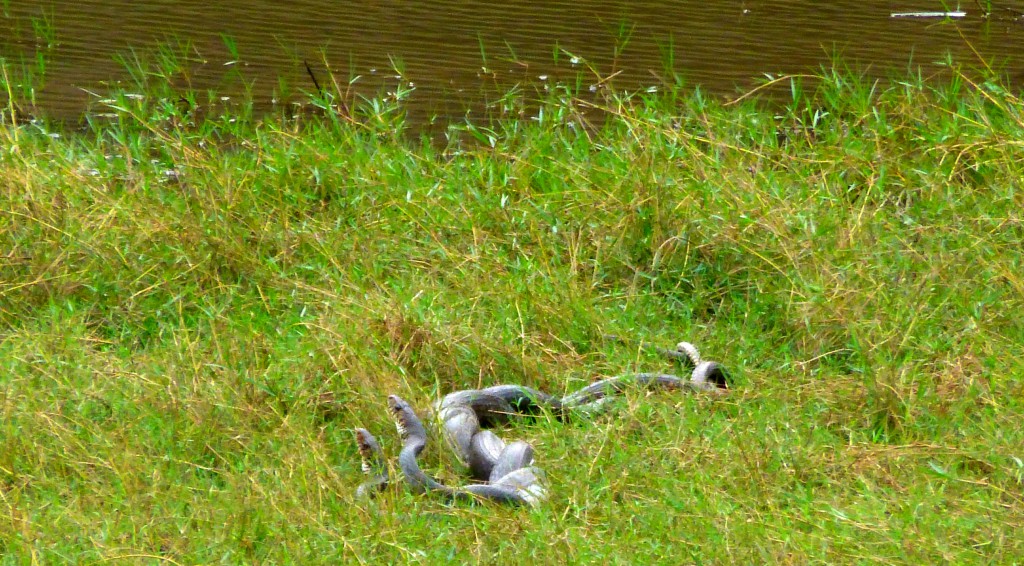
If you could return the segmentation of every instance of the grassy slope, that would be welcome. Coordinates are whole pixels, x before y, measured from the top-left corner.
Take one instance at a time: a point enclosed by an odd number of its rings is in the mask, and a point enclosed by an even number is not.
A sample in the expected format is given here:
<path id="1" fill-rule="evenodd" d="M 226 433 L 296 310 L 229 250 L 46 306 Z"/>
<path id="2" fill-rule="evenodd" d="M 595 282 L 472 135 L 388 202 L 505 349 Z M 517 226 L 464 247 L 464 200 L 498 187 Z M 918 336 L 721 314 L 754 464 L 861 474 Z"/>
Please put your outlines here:
<path id="1" fill-rule="evenodd" d="M 569 97 L 552 97 L 539 120 L 510 117 L 490 130 L 467 125 L 452 135 L 483 141 L 440 150 L 402 138 L 400 105 L 368 106 L 356 120 L 287 121 L 207 118 L 194 125 L 174 107 L 123 98 L 118 121 L 55 140 L 32 126 L 3 129 L 0 184 L 0 549 L 1 563 L 165 559 L 179 563 L 437 559 L 596 562 L 1014 561 L 1024 554 L 1024 452 L 1022 368 L 1024 119 L 1019 100 L 993 86 L 897 84 L 883 91 L 831 74 L 816 93 L 779 112 L 751 100 L 729 107 L 695 96 L 611 100 L 599 111 Z M 733 370 L 738 387 L 726 400 L 632 393 L 606 417 L 584 424 L 518 423 L 500 434 L 533 442 L 551 481 L 552 498 L 536 511 L 447 505 L 394 488 L 369 505 L 352 499 L 361 478 L 350 430 L 362 424 L 377 433 L 392 456 L 398 445 L 384 410 L 384 396 L 395 391 L 420 407 L 454 389 L 514 381 L 557 392 L 630 370 L 673 370 L 639 344 L 669 345 L 689 338 Z M 448 482 L 461 482 L 453 457 L 433 446 L 426 464 Z M 610 118 L 601 128 L 585 127 L 599 115 Z"/>

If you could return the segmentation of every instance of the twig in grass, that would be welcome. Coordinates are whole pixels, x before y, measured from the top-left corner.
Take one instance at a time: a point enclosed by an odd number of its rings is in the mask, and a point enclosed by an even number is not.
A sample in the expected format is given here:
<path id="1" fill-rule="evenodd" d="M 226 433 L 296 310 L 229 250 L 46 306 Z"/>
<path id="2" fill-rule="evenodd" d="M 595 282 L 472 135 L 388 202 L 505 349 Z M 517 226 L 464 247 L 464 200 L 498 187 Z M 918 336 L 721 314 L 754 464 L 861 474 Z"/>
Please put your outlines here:
<path id="1" fill-rule="evenodd" d="M 727 107 L 735 105 L 765 89 L 771 87 L 780 82 L 787 81 L 798 78 L 814 79 L 818 79 L 821 77 L 815 75 L 797 74 L 789 74 L 787 75 L 781 76 L 769 81 L 754 88 L 735 99 L 724 103 L 723 106 Z"/>
<path id="2" fill-rule="evenodd" d="M 104 559 L 103 562 L 107 562 L 120 561 L 125 559 L 138 558 L 146 558 L 165 562 L 179 566 L 182 564 L 165 556 L 150 554 L 124 554 L 122 555 L 112 556 Z"/>
<path id="3" fill-rule="evenodd" d="M 810 359 L 803 361 L 797 361 L 793 363 L 798 366 L 802 369 L 807 365 L 818 360 L 834 354 L 846 352 L 852 352 L 852 350 L 848 348 L 838 348 L 821 354 Z"/>
<path id="4" fill-rule="evenodd" d="M 325 93 L 316 76 L 308 62 L 304 60 L 303 63 L 317 91 L 321 97 L 325 97 Z"/>

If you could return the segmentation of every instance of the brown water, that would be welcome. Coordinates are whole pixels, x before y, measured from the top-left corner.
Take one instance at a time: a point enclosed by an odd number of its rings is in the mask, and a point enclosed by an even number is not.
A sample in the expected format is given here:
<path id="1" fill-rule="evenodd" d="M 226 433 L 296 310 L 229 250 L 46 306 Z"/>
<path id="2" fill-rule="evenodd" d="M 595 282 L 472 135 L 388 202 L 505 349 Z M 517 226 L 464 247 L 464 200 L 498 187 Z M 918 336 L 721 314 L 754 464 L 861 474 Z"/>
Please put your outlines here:
<path id="1" fill-rule="evenodd" d="M 615 88 L 632 89 L 662 85 L 667 60 L 688 84 L 731 96 L 757 85 L 768 74 L 813 72 L 837 53 L 849 64 L 877 77 L 920 65 L 928 75 L 947 52 L 967 64 L 979 63 L 974 51 L 990 61 L 1001 61 L 1018 84 L 1024 76 L 1024 24 L 1006 10 L 986 20 L 970 0 L 960 5 L 969 15 L 954 22 L 890 17 L 893 12 L 945 9 L 940 1 L 844 0 L 831 1 L 763 0 L 704 2 L 581 0 L 487 2 L 475 0 L 457 2 L 378 0 L 365 1 L 171 0 L 71 0 L 29 1 L 5 0 L 0 21 L 0 53 L 10 61 L 33 56 L 44 44 L 33 37 L 32 19 L 46 19 L 57 43 L 49 53 L 46 80 L 36 99 L 44 112 L 61 117 L 77 116 L 109 84 L 129 77 L 116 56 L 150 52 L 172 38 L 189 42 L 193 60 L 175 81 L 197 88 L 213 88 L 234 96 L 248 83 L 258 104 L 268 105 L 277 93 L 313 88 L 304 60 L 324 82 L 328 65 L 343 79 L 358 74 L 357 88 L 369 93 L 396 83 L 394 66 L 416 87 L 410 102 L 414 120 L 457 115 L 480 102 L 488 89 L 526 83 L 531 87 L 581 74 L 585 88 L 613 75 Z M 997 3 L 999 7 L 1024 10 L 1024 1 Z M 225 35 L 236 43 L 239 62 L 234 63 Z M 582 59 L 574 66 L 569 53 Z"/>

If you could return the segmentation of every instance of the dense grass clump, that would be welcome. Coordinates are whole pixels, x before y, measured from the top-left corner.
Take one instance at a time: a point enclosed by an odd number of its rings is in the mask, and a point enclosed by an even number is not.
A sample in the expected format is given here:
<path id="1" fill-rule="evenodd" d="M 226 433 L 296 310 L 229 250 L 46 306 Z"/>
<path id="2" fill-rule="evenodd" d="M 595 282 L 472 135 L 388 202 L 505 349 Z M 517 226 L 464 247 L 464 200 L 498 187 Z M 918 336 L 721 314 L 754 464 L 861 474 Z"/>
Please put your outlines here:
<path id="1" fill-rule="evenodd" d="M 783 106 L 752 96 L 729 105 L 694 92 L 611 97 L 596 105 L 561 91 L 536 106 L 523 104 L 495 122 L 452 126 L 446 144 L 409 140 L 399 101 L 382 99 L 308 116 L 258 119 L 245 108 L 199 116 L 194 101 L 121 95 L 107 101 L 112 116 L 93 115 L 85 131 L 54 135 L 7 107 L 0 142 L 0 551 L 5 562 L 334 563 L 345 561 L 622 562 L 1011 562 L 1024 556 L 1024 321 L 1024 191 L 1024 110 L 1020 99 L 993 83 L 894 81 L 884 86 L 826 72 Z M 737 388 L 724 400 L 634 393 L 594 422 L 564 425 L 545 418 L 513 425 L 501 435 L 533 442 L 553 495 L 536 511 L 445 504 L 395 487 L 370 504 L 352 497 L 361 477 L 350 429 L 366 425 L 394 456 L 398 443 L 384 409 L 385 395 L 396 392 L 423 409 L 450 390 L 515 381 L 561 394 L 593 379 L 636 370 L 673 370 L 642 344 L 671 345 L 685 338 L 732 369 Z M 450 483 L 464 482 L 451 455 L 434 443 L 425 466 Z"/>

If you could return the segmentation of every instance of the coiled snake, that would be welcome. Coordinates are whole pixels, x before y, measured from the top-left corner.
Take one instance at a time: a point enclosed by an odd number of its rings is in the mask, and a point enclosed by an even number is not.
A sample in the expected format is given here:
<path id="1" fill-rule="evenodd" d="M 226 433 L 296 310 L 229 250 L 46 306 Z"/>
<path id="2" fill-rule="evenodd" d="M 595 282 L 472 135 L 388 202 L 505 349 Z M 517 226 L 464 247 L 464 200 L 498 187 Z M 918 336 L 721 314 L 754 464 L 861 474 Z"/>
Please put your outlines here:
<path id="1" fill-rule="evenodd" d="M 728 388 L 728 375 L 719 363 L 701 360 L 698 348 L 687 342 L 680 342 L 674 350 L 657 349 L 661 353 L 689 364 L 693 367 L 690 380 L 667 374 L 650 373 L 628 374 L 595 382 L 571 394 L 559 398 L 522 385 L 500 385 L 478 390 L 462 390 L 447 395 L 435 405 L 436 414 L 443 424 L 445 435 L 463 463 L 469 467 L 472 477 L 481 482 L 459 487 L 447 486 L 428 476 L 419 466 L 417 459 L 427 444 L 426 430 L 410 405 L 395 394 L 388 397 L 388 406 L 402 440 L 398 464 L 410 489 L 415 492 L 432 492 L 453 500 L 470 500 L 483 499 L 506 504 L 535 506 L 546 497 L 543 472 L 533 465 L 534 450 L 527 442 L 515 441 L 507 444 L 486 427 L 507 421 L 511 415 L 533 414 L 547 409 L 563 420 L 575 414 L 589 415 L 601 411 L 611 396 L 631 386 L 713 393 L 720 393 Z M 369 431 L 358 427 L 355 433 L 363 471 L 371 478 L 357 488 L 357 497 L 370 497 L 387 486 L 389 481 L 386 461 L 377 441 Z"/>

